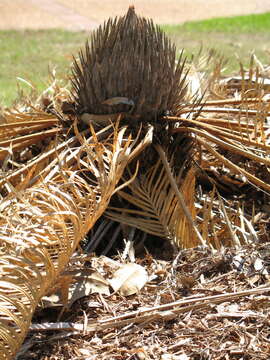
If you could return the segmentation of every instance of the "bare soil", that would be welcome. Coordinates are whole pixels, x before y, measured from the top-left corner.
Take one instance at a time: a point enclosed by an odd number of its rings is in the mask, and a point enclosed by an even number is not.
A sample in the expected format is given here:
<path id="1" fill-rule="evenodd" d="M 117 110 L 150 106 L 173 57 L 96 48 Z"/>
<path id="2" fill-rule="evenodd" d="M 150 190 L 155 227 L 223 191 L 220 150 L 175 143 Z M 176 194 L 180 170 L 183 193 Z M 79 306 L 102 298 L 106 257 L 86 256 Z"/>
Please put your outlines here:
<path id="1" fill-rule="evenodd" d="M 192 0 L 135 0 L 131 1 L 121 0 L 116 1 L 106 0 L 75 0 L 71 2 L 70 0 L 29 0 L 26 2 L 23 0 L 1 0 L 0 9 L 1 16 L 0 29 L 34 29 L 63 28 L 71 30 L 89 30 L 94 28 L 101 23 L 107 18 L 112 16 L 124 14 L 127 10 L 128 6 L 132 4 L 135 5 L 136 11 L 144 16 L 153 18 L 156 23 L 165 24 L 175 24 L 187 21 L 222 16 L 229 16 L 256 13 L 260 13 L 270 11 L 270 4 L 269 0 L 226 0 Z"/>

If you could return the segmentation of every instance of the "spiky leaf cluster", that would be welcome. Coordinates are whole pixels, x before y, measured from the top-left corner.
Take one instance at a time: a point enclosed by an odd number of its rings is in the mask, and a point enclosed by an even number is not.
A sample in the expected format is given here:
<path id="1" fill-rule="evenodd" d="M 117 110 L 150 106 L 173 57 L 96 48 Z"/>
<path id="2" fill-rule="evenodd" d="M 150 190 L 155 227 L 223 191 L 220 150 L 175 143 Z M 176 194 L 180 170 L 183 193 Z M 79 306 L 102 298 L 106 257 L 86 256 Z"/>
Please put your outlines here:
<path id="1" fill-rule="evenodd" d="M 106 114 L 130 111 L 134 114 L 145 119 L 153 119 L 163 114 L 167 111 L 174 113 L 185 91 L 184 80 L 181 76 L 183 69 L 183 63 L 179 60 L 176 65 L 176 48 L 165 35 L 160 28 L 154 25 L 152 21 L 135 15 L 134 7 L 130 7 L 126 15 L 115 19 L 110 19 L 97 29 L 86 44 L 85 50 L 79 53 L 79 59 L 74 61 L 73 72 L 73 92 L 77 113 Z M 115 97 L 124 97 L 131 101 L 132 106 L 125 104 L 107 105 L 102 102 Z"/>

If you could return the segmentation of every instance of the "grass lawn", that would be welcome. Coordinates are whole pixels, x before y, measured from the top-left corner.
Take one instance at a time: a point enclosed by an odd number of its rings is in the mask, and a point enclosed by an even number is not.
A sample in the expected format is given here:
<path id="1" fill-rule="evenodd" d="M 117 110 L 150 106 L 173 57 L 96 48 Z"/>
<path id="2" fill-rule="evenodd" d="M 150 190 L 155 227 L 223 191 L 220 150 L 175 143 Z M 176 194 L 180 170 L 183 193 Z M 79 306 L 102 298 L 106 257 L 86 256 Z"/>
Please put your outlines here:
<path id="1" fill-rule="evenodd" d="M 188 22 L 182 25 L 173 26 L 171 25 L 163 26 L 163 28 L 176 44 L 178 48 L 184 48 L 188 54 L 197 52 L 201 45 L 205 48 L 214 49 L 229 59 L 227 67 L 227 72 L 231 72 L 238 69 L 239 59 L 245 64 L 249 64 L 250 56 L 253 52 L 263 63 L 270 64 L 270 39 L 269 35 L 270 29 L 270 13 L 243 16 L 239 16 L 228 18 L 218 18 L 200 21 Z"/>
<path id="2" fill-rule="evenodd" d="M 80 46 L 83 46 L 86 39 L 86 33 L 72 32 L 61 30 L 49 30 L 45 31 L 0 31 L 0 51 L 1 55 L 0 70 L 0 105 L 10 105 L 17 95 L 17 76 L 31 82 L 40 90 L 45 89 L 48 84 L 48 71 L 49 67 L 56 67 L 57 74 L 65 79 L 69 75 L 70 64 L 72 60 L 72 54 L 76 54 Z M 31 88 L 19 80 L 20 88 L 27 90 Z"/>
<path id="3" fill-rule="evenodd" d="M 83 46 L 88 34 L 81 32 L 72 32 L 61 30 L 50 30 L 46 31 L 0 31 L 0 49 L 1 53 L 0 72 L 0 105 L 10 106 L 17 94 L 16 86 L 18 77 L 30 81 L 40 90 L 45 89 L 48 82 L 48 66 L 56 66 L 58 75 L 67 78 L 69 74 L 72 54 L 76 54 L 79 48 Z M 179 49 L 185 48 L 188 54 L 196 53 L 201 46 L 205 48 L 214 48 L 220 53 L 231 59 L 228 66 L 230 72 L 237 68 L 237 55 L 246 65 L 249 61 L 250 55 L 254 51 L 263 63 L 270 63 L 270 39 L 269 35 L 270 29 L 270 13 L 257 15 L 241 16 L 230 18 L 220 18 L 194 22 L 189 22 L 182 25 L 173 26 L 169 25 L 162 27 L 176 44 Z M 22 83 L 21 88 L 28 88 Z"/>

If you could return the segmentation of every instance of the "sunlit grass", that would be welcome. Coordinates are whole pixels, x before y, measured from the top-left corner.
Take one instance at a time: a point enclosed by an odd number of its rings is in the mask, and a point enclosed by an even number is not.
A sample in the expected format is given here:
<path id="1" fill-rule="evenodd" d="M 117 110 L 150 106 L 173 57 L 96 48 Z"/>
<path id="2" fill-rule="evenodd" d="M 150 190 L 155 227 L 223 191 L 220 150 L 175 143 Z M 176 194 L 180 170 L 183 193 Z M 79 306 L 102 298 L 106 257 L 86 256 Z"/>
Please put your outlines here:
<path id="1" fill-rule="evenodd" d="M 86 33 L 73 32 L 58 30 L 51 30 L 45 31 L 0 31 L 0 51 L 1 55 L 0 70 L 0 103 L 9 106 L 16 97 L 17 89 L 17 76 L 31 82 L 40 90 L 45 89 L 47 84 L 49 67 L 55 67 L 59 76 L 67 77 L 69 74 L 70 64 L 72 60 L 72 54 L 76 54 L 80 46 L 84 44 L 86 37 Z M 27 85 L 19 82 L 23 88 L 27 89 Z"/>
<path id="2" fill-rule="evenodd" d="M 181 25 L 173 26 L 169 25 L 164 27 L 168 32 L 172 31 L 174 34 L 176 31 L 195 32 L 208 32 L 234 33 L 239 34 L 243 33 L 247 33 L 270 32 L 270 12 L 268 13 L 229 17 L 222 17 L 199 21 L 195 21 L 187 22 Z"/>

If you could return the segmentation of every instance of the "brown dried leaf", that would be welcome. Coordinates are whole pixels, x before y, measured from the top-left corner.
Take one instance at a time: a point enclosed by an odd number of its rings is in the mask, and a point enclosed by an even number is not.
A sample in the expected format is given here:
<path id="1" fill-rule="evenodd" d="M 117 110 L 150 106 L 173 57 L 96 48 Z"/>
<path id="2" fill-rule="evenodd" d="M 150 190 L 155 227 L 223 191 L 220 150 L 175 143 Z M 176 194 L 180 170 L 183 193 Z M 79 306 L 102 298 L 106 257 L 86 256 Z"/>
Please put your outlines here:
<path id="1" fill-rule="evenodd" d="M 77 300 L 85 296 L 87 296 L 93 293 L 97 293 L 105 295 L 110 295 L 109 284 L 107 280 L 100 274 L 97 272 L 95 272 L 89 275 L 86 273 L 82 272 L 79 277 L 79 281 L 77 281 L 74 285 L 76 286 L 71 286 L 69 290 L 69 306 L 70 306 Z"/>
<path id="2" fill-rule="evenodd" d="M 43 307 L 53 307 L 65 305 L 71 306 L 75 301 L 81 298 L 89 295 L 93 293 L 97 293 L 105 295 L 110 295 L 109 284 L 107 281 L 102 275 L 97 272 L 93 272 L 89 274 L 89 269 L 82 270 L 84 271 L 79 270 L 75 275 L 73 271 L 73 283 L 66 288 L 64 294 L 61 286 L 61 291 L 53 294 L 49 296 L 44 296 L 42 299 Z"/>
<path id="3" fill-rule="evenodd" d="M 133 263 L 129 263 L 124 265 L 114 273 L 113 277 L 110 281 L 110 283 L 115 292 L 119 292 L 120 295 L 127 296 L 132 295 L 139 292 L 143 287 L 148 280 L 148 276 L 146 270 L 141 266 L 137 264 Z"/>

